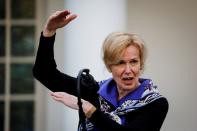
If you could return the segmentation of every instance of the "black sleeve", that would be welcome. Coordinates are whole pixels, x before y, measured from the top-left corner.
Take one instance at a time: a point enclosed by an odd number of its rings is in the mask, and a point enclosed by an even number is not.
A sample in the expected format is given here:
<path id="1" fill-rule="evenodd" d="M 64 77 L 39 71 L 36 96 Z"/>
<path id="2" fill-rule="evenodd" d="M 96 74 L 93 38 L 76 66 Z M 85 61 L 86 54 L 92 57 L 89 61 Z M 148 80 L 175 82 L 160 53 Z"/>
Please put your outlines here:
<path id="1" fill-rule="evenodd" d="M 57 69 L 57 67 L 56 63 L 54 59 L 54 49 L 53 51 L 55 39 L 55 35 L 51 37 L 45 37 L 44 38 L 43 33 L 41 33 L 39 45 L 35 62 L 33 69 L 33 76 L 45 86 L 50 90 L 54 92 L 59 91 L 66 92 L 70 94 L 76 95 L 76 82 L 77 82 L 76 78 L 70 76 L 61 72 Z"/>
<path id="2" fill-rule="evenodd" d="M 99 110 L 97 110 L 93 113 L 91 118 L 90 119 L 91 122 L 102 131 L 116 130 L 117 131 L 159 131 L 165 118 L 168 111 L 168 102 L 165 98 L 161 98 L 157 100 L 142 108 L 137 111 L 131 112 L 127 114 L 127 118 L 128 116 L 130 119 L 130 121 L 125 125 L 121 125 L 112 120 L 102 112 Z"/>
<path id="3" fill-rule="evenodd" d="M 54 57 L 54 49 L 55 35 L 51 37 L 45 37 L 44 38 L 43 33 L 41 33 L 39 45 L 35 62 L 33 69 L 33 76 L 45 86 L 50 90 L 54 92 L 66 92 L 73 95 L 77 96 L 77 79 L 76 77 L 72 77 L 59 71 L 57 68 L 57 66 Z M 92 90 L 87 90 L 91 88 L 88 88 L 82 84 L 81 85 L 81 97 L 86 100 L 87 100 L 97 107 L 98 107 L 99 103 L 98 102 L 98 95 L 96 92 L 92 92 Z"/>

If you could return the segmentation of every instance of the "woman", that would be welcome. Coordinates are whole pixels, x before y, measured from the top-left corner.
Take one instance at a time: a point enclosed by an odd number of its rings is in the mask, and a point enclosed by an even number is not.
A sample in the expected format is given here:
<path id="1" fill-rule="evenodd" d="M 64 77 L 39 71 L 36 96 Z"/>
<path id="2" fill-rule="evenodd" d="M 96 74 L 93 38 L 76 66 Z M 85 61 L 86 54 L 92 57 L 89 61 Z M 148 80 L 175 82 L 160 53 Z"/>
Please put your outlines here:
<path id="1" fill-rule="evenodd" d="M 146 53 L 144 42 L 137 35 L 121 32 L 115 32 L 108 35 L 103 44 L 103 60 L 109 72 L 111 71 L 112 77 L 106 80 L 99 82 L 99 86 L 100 88 L 98 92 L 90 96 L 87 91 L 82 91 L 83 104 L 82 105 L 86 118 L 86 126 L 89 131 L 107 131 L 111 130 L 124 131 L 159 131 L 168 111 L 168 101 L 164 96 L 160 95 L 150 79 L 144 79 L 140 78 L 140 74 L 143 72 Z M 76 88 L 77 84 L 77 79 L 61 72 L 56 68 L 56 64 L 54 58 L 53 48 L 55 39 L 55 34 L 57 29 L 63 27 L 78 16 L 73 14 L 72 15 L 69 11 L 66 10 L 62 11 L 57 11 L 50 16 L 41 35 L 36 60 L 33 70 L 34 77 L 45 85 L 49 89 L 53 91 L 52 95 L 53 99 L 62 103 L 71 108 L 78 110 L 77 100 L 76 96 L 77 92 Z M 79 130 L 83 130 L 81 124 L 79 124 Z"/>

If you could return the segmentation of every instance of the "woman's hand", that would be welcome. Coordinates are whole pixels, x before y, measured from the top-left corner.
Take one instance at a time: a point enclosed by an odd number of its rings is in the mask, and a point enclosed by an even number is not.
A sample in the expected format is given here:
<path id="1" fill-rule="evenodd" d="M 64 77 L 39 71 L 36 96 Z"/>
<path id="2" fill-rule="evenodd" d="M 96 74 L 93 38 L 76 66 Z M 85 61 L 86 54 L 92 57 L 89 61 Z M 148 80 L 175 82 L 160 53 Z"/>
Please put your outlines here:
<path id="1" fill-rule="evenodd" d="M 72 108 L 73 109 L 78 110 L 79 108 L 77 103 L 78 101 L 77 97 L 73 95 L 67 94 L 69 93 L 61 92 L 54 92 L 52 93 L 51 94 L 52 98 L 57 101 L 62 103 L 68 107 Z M 93 113 L 96 109 L 91 103 L 87 101 L 82 99 L 82 107 L 85 114 L 87 118 L 90 118 Z"/>
<path id="2" fill-rule="evenodd" d="M 55 34 L 56 30 L 56 29 L 61 28 L 68 24 L 68 23 L 73 20 L 78 16 L 74 14 L 71 14 L 68 10 L 65 10 L 61 11 L 57 11 L 51 15 L 49 17 L 46 23 L 43 31 L 43 35 L 46 37 L 49 37 Z"/>

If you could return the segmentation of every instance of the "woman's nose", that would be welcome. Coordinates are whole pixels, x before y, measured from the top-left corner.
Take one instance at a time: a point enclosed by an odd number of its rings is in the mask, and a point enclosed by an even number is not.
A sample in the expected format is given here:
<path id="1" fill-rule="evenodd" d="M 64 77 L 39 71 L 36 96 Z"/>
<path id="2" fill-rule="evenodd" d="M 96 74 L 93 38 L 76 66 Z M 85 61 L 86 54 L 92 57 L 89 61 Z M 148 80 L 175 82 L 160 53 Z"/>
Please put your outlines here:
<path id="1" fill-rule="evenodd" d="M 130 64 L 128 62 L 125 67 L 125 71 L 126 73 L 130 73 L 132 69 Z"/>

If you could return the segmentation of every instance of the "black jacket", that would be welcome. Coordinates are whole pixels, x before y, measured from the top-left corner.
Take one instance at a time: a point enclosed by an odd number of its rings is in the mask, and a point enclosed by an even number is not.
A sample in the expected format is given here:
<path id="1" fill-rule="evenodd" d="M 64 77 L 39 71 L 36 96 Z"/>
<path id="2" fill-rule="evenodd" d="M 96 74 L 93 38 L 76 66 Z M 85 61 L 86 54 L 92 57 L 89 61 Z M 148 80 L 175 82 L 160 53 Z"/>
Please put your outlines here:
<path id="1" fill-rule="evenodd" d="M 127 123 L 126 125 L 121 125 L 112 120 L 107 116 L 98 108 L 93 114 L 89 120 L 101 131 L 108 131 L 112 130 L 121 131 L 159 131 L 165 118 L 168 111 L 168 103 L 167 99 L 163 98 L 161 98 L 139 109 L 129 113 L 126 115 Z M 73 77 L 70 76 L 61 72 L 57 69 L 57 66 L 54 57 L 54 53 L 53 49 L 55 40 L 55 35 L 51 37 L 45 37 L 41 33 L 39 46 L 36 59 L 35 64 L 33 68 L 33 73 L 34 77 L 44 85 L 50 90 L 54 92 L 59 91 L 66 92 L 73 95 L 77 96 L 77 78 Z M 97 100 L 98 96 L 94 95 L 95 96 L 89 96 L 87 91 L 83 91 L 82 96 L 82 98 L 89 101 L 97 107 L 99 107 Z"/>

